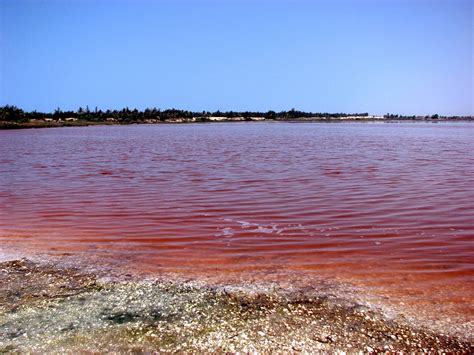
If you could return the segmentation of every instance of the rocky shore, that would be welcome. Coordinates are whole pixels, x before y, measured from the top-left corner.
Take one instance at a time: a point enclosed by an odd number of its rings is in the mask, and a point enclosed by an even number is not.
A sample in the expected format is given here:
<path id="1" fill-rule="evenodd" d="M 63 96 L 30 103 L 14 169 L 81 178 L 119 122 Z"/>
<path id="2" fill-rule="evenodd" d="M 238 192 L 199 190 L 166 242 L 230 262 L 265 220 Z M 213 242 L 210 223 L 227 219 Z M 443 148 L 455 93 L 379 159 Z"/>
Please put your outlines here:
<path id="1" fill-rule="evenodd" d="M 195 281 L 181 282 L 166 280 L 120 280 L 106 279 L 71 268 L 64 268 L 22 259 L 0 263 L 0 352 L 47 352 L 106 351 L 129 352 L 171 351 L 240 352 L 289 351 L 293 352 L 336 351 L 355 352 L 434 351 L 470 353 L 474 350 L 471 342 L 467 339 L 441 334 L 387 317 L 362 305 L 349 302 L 327 292 L 311 287 L 289 291 L 278 287 L 264 290 L 249 285 L 237 286 L 208 285 Z"/>

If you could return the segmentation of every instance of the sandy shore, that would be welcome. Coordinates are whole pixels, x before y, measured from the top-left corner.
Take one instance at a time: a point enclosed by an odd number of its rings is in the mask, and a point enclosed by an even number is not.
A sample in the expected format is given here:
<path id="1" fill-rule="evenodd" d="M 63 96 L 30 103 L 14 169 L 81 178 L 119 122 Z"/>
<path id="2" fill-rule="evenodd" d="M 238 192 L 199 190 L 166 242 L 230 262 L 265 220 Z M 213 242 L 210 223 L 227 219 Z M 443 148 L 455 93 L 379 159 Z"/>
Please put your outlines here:
<path id="1" fill-rule="evenodd" d="M 215 351 L 238 352 L 289 351 L 306 352 L 323 351 L 370 352 L 393 351 L 446 351 L 469 352 L 474 350 L 471 342 L 467 339 L 435 333 L 406 322 L 390 318 L 366 307 L 331 294 L 327 289 L 311 287 L 290 290 L 277 287 L 270 288 L 253 285 L 230 286 L 206 284 L 194 281 L 149 280 L 132 278 L 124 280 L 100 278 L 95 274 L 23 259 L 0 262 L 0 352 L 124 351 Z"/>

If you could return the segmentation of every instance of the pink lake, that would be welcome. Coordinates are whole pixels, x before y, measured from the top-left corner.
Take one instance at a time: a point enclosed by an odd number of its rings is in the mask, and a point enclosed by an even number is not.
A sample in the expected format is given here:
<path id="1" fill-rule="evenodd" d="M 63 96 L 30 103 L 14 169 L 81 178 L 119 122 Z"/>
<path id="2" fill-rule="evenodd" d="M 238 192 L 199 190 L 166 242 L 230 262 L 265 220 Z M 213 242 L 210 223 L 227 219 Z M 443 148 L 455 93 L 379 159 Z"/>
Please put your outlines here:
<path id="1" fill-rule="evenodd" d="M 93 255 L 117 261 L 117 267 L 154 274 L 165 272 L 224 280 L 264 277 L 282 279 L 323 277 L 359 285 L 397 302 L 446 317 L 460 317 L 467 321 L 473 317 L 474 263 L 474 123 L 217 123 L 205 124 L 111 126 L 0 131 L 0 249 L 57 255 Z"/>

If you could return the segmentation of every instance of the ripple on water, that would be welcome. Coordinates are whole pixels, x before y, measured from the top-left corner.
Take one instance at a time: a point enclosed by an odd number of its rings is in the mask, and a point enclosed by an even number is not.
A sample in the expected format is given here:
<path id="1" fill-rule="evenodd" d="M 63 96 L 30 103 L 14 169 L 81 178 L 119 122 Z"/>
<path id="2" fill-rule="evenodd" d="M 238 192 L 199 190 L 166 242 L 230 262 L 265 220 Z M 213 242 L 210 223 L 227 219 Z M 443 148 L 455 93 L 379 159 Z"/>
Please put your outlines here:
<path id="1" fill-rule="evenodd" d="M 169 271 L 204 277 L 255 279 L 255 276 L 292 280 L 302 273 L 310 280 L 317 276 L 343 280 L 370 289 L 394 302 L 403 302 L 405 306 L 454 319 L 459 315 L 472 320 L 473 276 L 472 239 L 474 232 L 474 123 L 373 125 L 367 124 L 278 124 L 230 124 L 91 127 L 0 132 L 0 236 L 2 244 L 36 253 L 65 254 L 90 254 L 115 260 L 121 268 L 158 273 Z"/>

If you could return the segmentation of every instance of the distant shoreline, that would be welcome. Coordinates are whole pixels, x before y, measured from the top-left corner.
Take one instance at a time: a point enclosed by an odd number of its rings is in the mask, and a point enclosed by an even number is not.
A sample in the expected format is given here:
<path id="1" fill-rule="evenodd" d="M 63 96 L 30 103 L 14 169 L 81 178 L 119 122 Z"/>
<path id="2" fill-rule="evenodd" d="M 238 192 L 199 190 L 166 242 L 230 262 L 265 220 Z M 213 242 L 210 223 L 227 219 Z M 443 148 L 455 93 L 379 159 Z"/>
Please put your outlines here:
<path id="1" fill-rule="evenodd" d="M 337 119 L 333 118 L 323 119 L 311 119 L 304 118 L 300 119 L 272 119 L 246 120 L 236 119 L 206 120 L 198 120 L 194 121 L 190 120 L 150 122 L 146 121 L 133 121 L 129 122 L 109 121 L 84 121 L 80 120 L 76 121 L 64 121 L 60 120 L 46 121 L 21 122 L 5 121 L 0 121 L 0 130 L 21 129 L 72 127 L 99 126 L 119 126 L 143 124 L 150 125 L 167 125 L 196 123 L 200 123 L 204 124 L 209 123 L 265 122 L 280 123 L 339 123 L 350 122 L 371 123 L 375 122 L 392 123 L 429 122 L 429 123 L 446 122 L 474 122 L 474 118 L 445 118 L 433 119 L 429 118 L 401 119 L 386 118 L 382 119 L 378 118 L 343 118 Z"/>
<path id="2" fill-rule="evenodd" d="M 346 122 L 398 122 L 427 121 L 431 122 L 448 121 L 474 121 L 474 116 L 468 115 L 450 116 L 437 114 L 427 115 L 404 115 L 388 113 L 384 115 L 376 115 L 365 112 L 354 113 L 344 112 L 310 112 L 293 109 L 277 112 L 272 110 L 266 111 L 191 111 L 172 108 L 173 109 L 148 108 L 141 110 L 126 107 L 120 110 L 102 110 L 97 107 L 91 111 L 88 106 L 84 108 L 80 107 L 77 111 L 68 110 L 64 111 L 58 108 L 53 112 L 43 112 L 33 111 L 29 112 L 12 105 L 0 106 L 0 129 L 40 128 L 99 125 L 157 124 L 198 123 L 223 122 L 319 122 L 327 123 Z"/>

